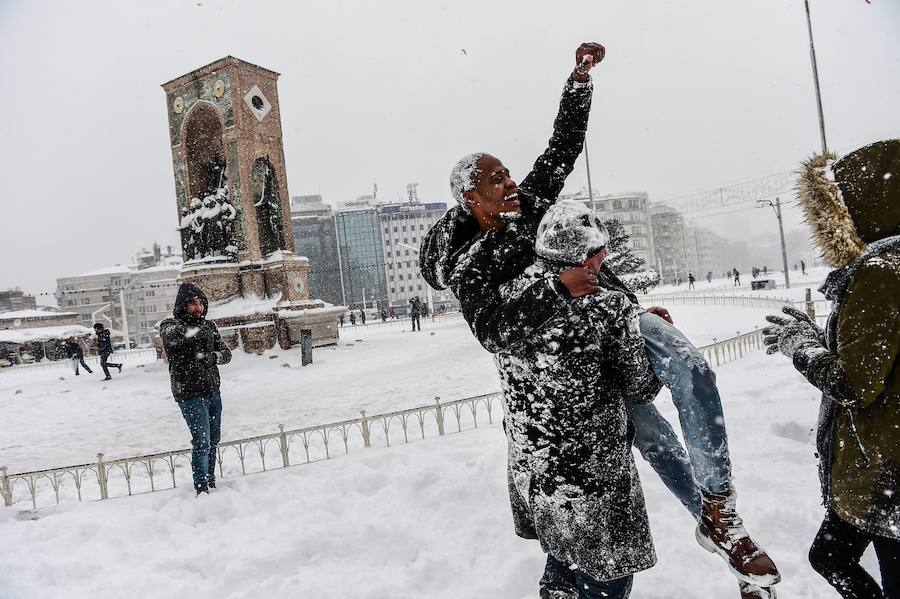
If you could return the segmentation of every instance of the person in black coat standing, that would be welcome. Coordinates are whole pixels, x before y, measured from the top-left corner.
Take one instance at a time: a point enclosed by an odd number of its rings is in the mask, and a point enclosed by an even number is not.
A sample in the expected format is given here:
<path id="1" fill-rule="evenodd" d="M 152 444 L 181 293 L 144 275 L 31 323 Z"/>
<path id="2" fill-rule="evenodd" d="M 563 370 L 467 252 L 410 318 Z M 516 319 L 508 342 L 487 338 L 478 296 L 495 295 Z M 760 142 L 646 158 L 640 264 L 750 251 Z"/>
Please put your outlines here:
<path id="1" fill-rule="evenodd" d="M 75 375 L 79 375 L 79 363 L 88 373 L 92 373 L 92 371 L 87 365 L 84 360 L 84 355 L 83 350 L 77 339 L 74 337 L 70 337 L 66 342 L 65 348 L 68 356 L 72 362 L 72 365 L 74 369 Z"/>
<path id="2" fill-rule="evenodd" d="M 421 331 L 421 323 L 420 318 L 422 311 L 422 303 L 418 296 L 413 296 L 409 301 L 411 307 L 410 312 L 412 324 L 412 331 Z"/>
<path id="3" fill-rule="evenodd" d="M 192 467 L 194 488 L 197 494 L 209 492 L 209 488 L 215 488 L 215 470 L 217 445 L 220 439 L 222 406 L 218 365 L 230 363 L 232 353 L 225 344 L 214 323 L 205 319 L 208 308 L 208 299 L 200 288 L 190 283 L 184 283 L 180 287 L 177 294 L 172 317 L 160 322 L 160 334 L 168 359 L 172 393 L 181 410 L 190 432 L 192 440 Z"/>
<path id="4" fill-rule="evenodd" d="M 108 359 L 114 352 L 111 342 L 109 329 L 105 328 L 102 323 L 95 323 L 93 327 L 96 333 L 98 340 L 98 353 L 100 357 L 100 364 L 105 376 L 104 381 L 112 379 L 109 372 L 109 367 L 117 367 L 120 374 L 122 369 L 122 364 L 109 362 Z"/>

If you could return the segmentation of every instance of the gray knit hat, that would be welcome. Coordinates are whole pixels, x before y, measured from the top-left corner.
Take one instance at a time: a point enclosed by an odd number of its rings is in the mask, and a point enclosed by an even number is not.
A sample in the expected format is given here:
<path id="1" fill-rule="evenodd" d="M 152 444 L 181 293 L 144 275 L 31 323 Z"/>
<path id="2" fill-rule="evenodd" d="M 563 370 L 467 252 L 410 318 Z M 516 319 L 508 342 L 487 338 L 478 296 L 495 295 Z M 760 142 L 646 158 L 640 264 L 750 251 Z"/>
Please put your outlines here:
<path id="1" fill-rule="evenodd" d="M 581 263 L 607 245 L 609 241 L 609 234 L 607 228 L 597 215 L 584 205 L 573 200 L 562 200 L 550 207 L 538 225 L 535 248 L 536 255 L 551 262 L 576 265 Z"/>

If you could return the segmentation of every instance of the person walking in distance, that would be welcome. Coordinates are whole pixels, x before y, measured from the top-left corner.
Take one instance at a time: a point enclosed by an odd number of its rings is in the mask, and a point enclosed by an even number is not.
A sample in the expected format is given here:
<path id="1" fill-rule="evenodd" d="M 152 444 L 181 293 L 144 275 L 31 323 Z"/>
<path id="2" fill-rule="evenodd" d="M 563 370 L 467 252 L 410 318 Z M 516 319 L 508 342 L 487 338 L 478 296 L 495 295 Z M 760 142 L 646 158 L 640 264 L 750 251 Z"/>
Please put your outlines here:
<path id="1" fill-rule="evenodd" d="M 191 435 L 193 484 L 197 497 L 215 487 L 215 470 L 217 445 L 220 439 L 222 407 L 218 366 L 229 363 L 232 357 L 215 324 L 205 318 L 208 308 L 208 299 L 200 288 L 190 283 L 183 283 L 179 288 L 174 305 L 173 316 L 160 322 L 160 333 L 168 359 L 172 393 L 180 408 Z"/>
<path id="2" fill-rule="evenodd" d="M 411 308 L 410 312 L 412 323 L 412 331 L 421 331 L 421 325 L 420 318 L 422 310 L 422 303 L 418 296 L 415 296 L 409 300 Z"/>
<path id="3" fill-rule="evenodd" d="M 72 363 L 75 375 L 79 375 L 79 364 L 89 373 L 93 373 L 84 360 L 84 354 L 81 345 L 75 337 L 70 337 L 66 342 L 66 351 Z"/>
<path id="4" fill-rule="evenodd" d="M 689 272 L 688 279 L 689 285 L 688 289 L 693 289 L 695 288 L 694 284 L 696 279 L 692 272 Z"/>
<path id="5" fill-rule="evenodd" d="M 804 260 L 801 260 L 800 264 L 801 268 L 802 275 L 805 276 L 806 276 L 806 265 Z"/>
<path id="6" fill-rule="evenodd" d="M 114 353 L 110 337 L 110 331 L 101 323 L 95 323 L 93 326 L 98 339 L 98 353 L 100 357 L 100 364 L 105 376 L 104 380 L 112 380 L 109 371 L 109 367 L 113 367 L 117 368 L 120 374 L 122 369 L 122 364 L 109 362 L 107 358 Z"/>
<path id="7" fill-rule="evenodd" d="M 733 268 L 732 272 L 734 279 L 734 286 L 740 286 L 740 275 L 739 270 L 738 272 L 736 268 Z"/>

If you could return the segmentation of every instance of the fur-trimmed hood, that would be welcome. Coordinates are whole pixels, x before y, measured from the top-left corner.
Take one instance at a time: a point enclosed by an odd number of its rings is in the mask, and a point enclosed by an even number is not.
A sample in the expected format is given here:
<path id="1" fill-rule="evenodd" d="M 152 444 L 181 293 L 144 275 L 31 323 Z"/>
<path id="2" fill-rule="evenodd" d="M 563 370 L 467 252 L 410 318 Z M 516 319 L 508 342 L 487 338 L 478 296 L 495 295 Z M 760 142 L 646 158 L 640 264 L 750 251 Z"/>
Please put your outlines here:
<path id="1" fill-rule="evenodd" d="M 801 205 L 812 228 L 823 257 L 832 268 L 843 268 L 860 256 L 867 244 L 900 233 L 900 140 L 894 139 L 874 143 L 854 151 L 839 160 L 831 153 L 816 156 L 803 163 L 798 182 L 798 193 Z"/>

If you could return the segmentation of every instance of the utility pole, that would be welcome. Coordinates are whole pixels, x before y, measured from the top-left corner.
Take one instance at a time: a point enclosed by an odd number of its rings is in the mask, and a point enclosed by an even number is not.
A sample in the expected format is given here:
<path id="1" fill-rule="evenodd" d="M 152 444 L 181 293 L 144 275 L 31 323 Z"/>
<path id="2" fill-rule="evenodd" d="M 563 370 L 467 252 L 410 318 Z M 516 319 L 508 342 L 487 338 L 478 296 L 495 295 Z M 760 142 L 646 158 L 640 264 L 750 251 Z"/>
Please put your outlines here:
<path id="1" fill-rule="evenodd" d="M 592 212 L 596 213 L 596 208 L 593 197 L 592 187 L 589 162 L 587 141 L 585 138 L 584 145 L 584 154 L 585 158 L 587 175 L 588 187 L 588 192 L 590 205 Z"/>
<path id="2" fill-rule="evenodd" d="M 780 199 L 777 196 L 774 204 L 769 200 L 758 200 L 758 204 L 761 206 L 767 205 L 772 207 L 778 221 L 783 265 L 783 269 L 786 289 L 790 289 L 790 282 L 787 257 L 786 256 L 786 247 L 783 229 L 783 223 Z"/>
<path id="3" fill-rule="evenodd" d="M 810 48 L 810 55 L 814 81 L 819 122 L 822 150 L 823 154 L 828 152 L 826 139 L 824 119 L 819 80 L 817 67 L 817 63 L 814 44 L 811 22 L 809 0 L 804 0 L 808 28 L 808 32 Z"/>

